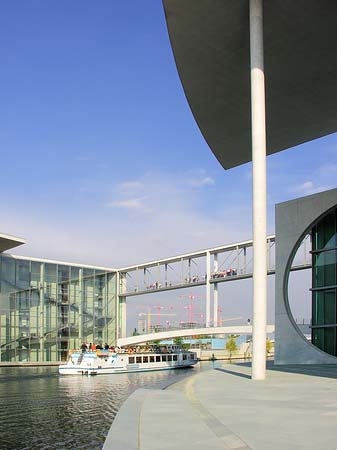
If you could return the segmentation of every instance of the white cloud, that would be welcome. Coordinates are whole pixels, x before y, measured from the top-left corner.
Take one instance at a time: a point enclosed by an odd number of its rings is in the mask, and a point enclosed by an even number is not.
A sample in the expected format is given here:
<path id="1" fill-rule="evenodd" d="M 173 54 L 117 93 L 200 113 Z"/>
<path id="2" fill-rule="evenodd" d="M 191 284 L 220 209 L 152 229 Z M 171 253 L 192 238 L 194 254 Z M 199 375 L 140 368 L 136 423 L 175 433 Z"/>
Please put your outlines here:
<path id="1" fill-rule="evenodd" d="M 331 163 L 329 164 L 325 164 L 321 166 L 320 166 L 318 171 L 321 176 L 331 176 L 331 175 L 335 176 L 337 173 L 337 164 L 335 163 Z"/>
<path id="2" fill-rule="evenodd" d="M 315 184 L 313 181 L 309 180 L 298 185 L 292 186 L 290 190 L 291 190 L 291 192 L 297 195 L 309 195 L 331 189 L 331 187 L 318 184 Z"/>
<path id="3" fill-rule="evenodd" d="M 106 207 L 113 208 L 119 208 L 129 210 L 144 210 L 145 206 L 144 202 L 145 198 L 129 198 L 131 199 L 120 200 L 111 202 L 106 204 Z"/>
<path id="4" fill-rule="evenodd" d="M 192 187 L 198 188 L 200 187 L 213 185 L 215 184 L 215 180 L 212 178 L 208 176 L 206 177 L 200 178 L 196 178 L 189 180 L 188 180 L 187 184 Z"/>
<path id="5" fill-rule="evenodd" d="M 139 191 L 144 189 L 144 183 L 143 183 L 139 181 L 127 181 L 118 185 L 118 188 L 122 191 L 133 191 L 131 192 Z"/>
<path id="6" fill-rule="evenodd" d="M 133 195 L 119 190 L 123 183 L 115 185 L 112 189 L 115 197 L 111 198 L 111 187 L 104 186 L 98 194 L 106 200 L 95 204 L 92 214 L 88 215 L 88 206 L 86 202 L 76 204 L 76 213 L 60 208 L 38 208 L 31 204 L 18 209 L 7 205 L 2 205 L 3 218 L 1 229 L 10 234 L 22 235 L 27 240 L 27 244 L 16 251 L 31 256 L 116 267 L 120 267 L 135 263 L 174 255 L 247 239 L 251 236 L 250 207 L 239 205 L 235 202 L 220 204 L 209 213 L 210 204 L 186 188 L 186 183 L 181 174 L 147 174 L 138 182 L 132 182 L 131 186 L 138 187 L 142 184 L 143 195 Z M 238 220 L 238 217 L 247 217 L 247 221 Z"/>

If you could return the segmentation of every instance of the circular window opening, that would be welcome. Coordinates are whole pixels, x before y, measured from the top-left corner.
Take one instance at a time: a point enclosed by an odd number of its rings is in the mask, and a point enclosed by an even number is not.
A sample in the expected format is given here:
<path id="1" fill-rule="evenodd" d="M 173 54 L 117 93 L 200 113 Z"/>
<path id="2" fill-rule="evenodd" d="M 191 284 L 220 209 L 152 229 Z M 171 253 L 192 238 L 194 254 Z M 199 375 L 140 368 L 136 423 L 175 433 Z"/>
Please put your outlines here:
<path id="1" fill-rule="evenodd" d="M 288 281 L 288 298 L 289 306 L 293 319 L 304 336 L 320 349 L 332 355 L 337 356 L 337 310 L 336 306 L 337 282 L 337 210 L 336 208 L 317 221 L 299 245 L 292 261 Z M 301 270 L 309 267 L 311 264 L 311 270 Z"/>

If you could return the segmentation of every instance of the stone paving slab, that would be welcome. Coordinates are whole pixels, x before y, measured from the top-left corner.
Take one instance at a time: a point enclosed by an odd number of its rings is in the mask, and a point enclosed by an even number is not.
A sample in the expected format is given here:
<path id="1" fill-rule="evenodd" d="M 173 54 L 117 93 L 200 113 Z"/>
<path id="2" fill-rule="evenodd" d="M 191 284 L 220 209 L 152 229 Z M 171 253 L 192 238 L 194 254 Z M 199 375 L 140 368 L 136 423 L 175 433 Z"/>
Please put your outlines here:
<path id="1" fill-rule="evenodd" d="M 222 367 L 193 378 L 192 388 L 193 394 L 205 409 L 231 430 L 233 434 L 239 436 L 250 448 L 258 450 L 293 450 L 297 449 L 316 450 L 337 450 L 337 390 L 336 367 L 323 368 L 323 376 L 313 375 L 310 369 L 305 373 L 286 372 L 275 370 L 268 370 L 266 381 L 250 381 L 250 367 L 225 365 Z M 330 372 L 331 378 L 327 376 Z"/>
<path id="2" fill-rule="evenodd" d="M 279 368 L 271 366 L 265 381 L 251 381 L 250 376 L 251 368 L 244 365 L 234 365 L 224 364 L 220 367 L 193 375 L 163 390 L 138 390 L 124 403 L 111 428 L 103 450 L 264 450 L 337 450 L 337 366 Z"/>

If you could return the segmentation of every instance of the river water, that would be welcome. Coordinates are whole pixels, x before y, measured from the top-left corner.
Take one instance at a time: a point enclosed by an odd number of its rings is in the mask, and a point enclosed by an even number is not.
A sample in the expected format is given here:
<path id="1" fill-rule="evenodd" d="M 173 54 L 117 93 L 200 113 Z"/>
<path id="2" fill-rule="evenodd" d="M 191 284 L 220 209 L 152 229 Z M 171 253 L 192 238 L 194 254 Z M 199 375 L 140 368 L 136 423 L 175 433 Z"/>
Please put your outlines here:
<path id="1" fill-rule="evenodd" d="M 56 367 L 0 368 L 0 450 L 18 450 L 63 449 L 70 450 L 86 449 L 90 450 L 101 449 L 112 422 L 120 406 L 131 393 L 138 388 L 160 388 L 201 371 L 211 369 L 215 363 L 207 362 L 202 362 L 192 369 L 180 369 L 176 370 L 112 375 L 104 375 L 96 377 L 76 376 L 59 376 Z"/>

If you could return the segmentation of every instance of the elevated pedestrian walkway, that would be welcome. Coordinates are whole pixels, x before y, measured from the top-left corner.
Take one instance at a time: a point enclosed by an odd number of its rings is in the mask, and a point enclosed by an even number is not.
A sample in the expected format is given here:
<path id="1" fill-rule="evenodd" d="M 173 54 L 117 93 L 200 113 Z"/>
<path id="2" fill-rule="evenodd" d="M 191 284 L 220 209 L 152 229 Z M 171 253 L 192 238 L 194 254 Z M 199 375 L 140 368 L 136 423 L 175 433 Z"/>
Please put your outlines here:
<path id="1" fill-rule="evenodd" d="M 276 367 L 270 364 L 267 371 L 267 380 L 252 382 L 250 378 L 251 368 L 247 365 L 218 364 L 214 369 L 197 373 L 163 390 L 151 390 L 141 389 L 132 394 L 120 410 L 108 434 L 103 450 L 222 450 L 226 449 L 249 450 L 315 450 L 319 449 L 335 450 L 337 445 L 336 425 L 337 421 L 337 366 L 304 366 Z"/>

